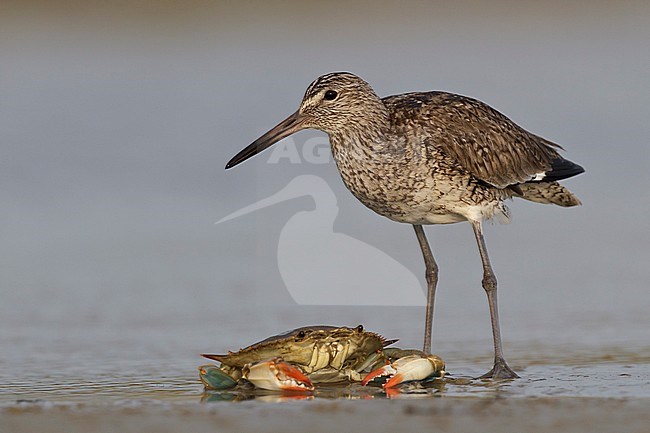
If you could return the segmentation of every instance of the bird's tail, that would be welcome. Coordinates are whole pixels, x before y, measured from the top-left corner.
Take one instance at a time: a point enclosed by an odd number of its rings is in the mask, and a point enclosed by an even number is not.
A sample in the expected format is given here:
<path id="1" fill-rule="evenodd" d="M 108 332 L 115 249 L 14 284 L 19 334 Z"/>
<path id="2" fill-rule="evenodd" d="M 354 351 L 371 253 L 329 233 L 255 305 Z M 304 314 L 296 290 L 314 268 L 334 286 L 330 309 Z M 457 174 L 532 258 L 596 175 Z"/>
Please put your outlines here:
<path id="1" fill-rule="evenodd" d="M 521 197 L 527 200 L 539 203 L 548 204 L 553 204 L 565 207 L 570 207 L 582 204 L 580 200 L 571 192 L 557 182 L 532 182 L 518 185 L 523 193 Z"/>

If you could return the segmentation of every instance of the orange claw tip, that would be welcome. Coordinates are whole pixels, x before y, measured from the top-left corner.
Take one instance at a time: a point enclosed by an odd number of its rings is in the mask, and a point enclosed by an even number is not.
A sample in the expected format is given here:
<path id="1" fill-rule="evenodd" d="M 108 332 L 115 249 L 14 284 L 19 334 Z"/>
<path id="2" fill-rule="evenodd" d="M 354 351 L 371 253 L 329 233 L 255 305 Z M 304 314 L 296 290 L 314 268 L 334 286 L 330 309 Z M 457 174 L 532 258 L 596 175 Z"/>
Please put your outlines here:
<path id="1" fill-rule="evenodd" d="M 369 382 L 378 377 L 390 375 L 390 374 L 394 373 L 394 369 L 389 365 L 385 365 L 367 374 L 361 382 L 362 386 L 366 386 Z"/>
<path id="2" fill-rule="evenodd" d="M 381 386 L 385 389 L 393 388 L 394 387 L 400 384 L 404 381 L 404 377 L 402 374 L 398 373 L 393 376 L 385 383 Z"/>

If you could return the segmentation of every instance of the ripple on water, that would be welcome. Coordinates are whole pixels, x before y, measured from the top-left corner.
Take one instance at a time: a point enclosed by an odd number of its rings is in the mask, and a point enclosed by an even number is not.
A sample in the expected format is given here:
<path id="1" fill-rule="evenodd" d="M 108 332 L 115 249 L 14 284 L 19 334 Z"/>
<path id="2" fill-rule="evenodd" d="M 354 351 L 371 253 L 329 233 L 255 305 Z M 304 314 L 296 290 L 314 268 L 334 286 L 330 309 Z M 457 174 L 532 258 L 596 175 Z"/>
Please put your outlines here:
<path id="1" fill-rule="evenodd" d="M 181 374 L 175 373 L 167 368 L 153 368 L 104 372 L 92 376 L 88 375 L 42 374 L 32 370 L 19 379 L 1 378 L 4 384 L 0 392 L 0 405 L 7 407 L 29 404 L 38 405 L 72 403 L 127 405 L 185 402 L 244 401 L 249 400 L 278 402 L 302 399 L 361 399 L 392 398 L 432 398 L 440 396 L 482 398 L 507 397 L 600 397 L 617 398 L 650 397 L 650 364 L 632 364 L 602 363 L 579 365 L 532 365 L 520 370 L 522 378 L 514 381 L 496 381 L 473 379 L 483 372 L 475 365 L 457 366 L 457 371 L 462 371 L 464 375 L 451 375 L 442 381 L 436 381 L 426 386 L 406 385 L 398 392 L 385 393 L 381 388 L 365 387 L 355 384 L 351 386 L 320 388 L 312 395 L 281 395 L 276 393 L 235 391 L 219 392 L 205 392 L 191 368 Z"/>

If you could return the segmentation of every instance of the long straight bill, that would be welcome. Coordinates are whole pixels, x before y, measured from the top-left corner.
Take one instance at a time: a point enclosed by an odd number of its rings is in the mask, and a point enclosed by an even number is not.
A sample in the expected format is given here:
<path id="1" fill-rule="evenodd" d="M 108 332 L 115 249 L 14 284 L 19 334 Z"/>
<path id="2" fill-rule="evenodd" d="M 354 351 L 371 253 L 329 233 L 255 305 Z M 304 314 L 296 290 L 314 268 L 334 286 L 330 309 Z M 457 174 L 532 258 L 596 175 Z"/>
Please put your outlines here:
<path id="1" fill-rule="evenodd" d="M 302 129 L 302 119 L 298 110 L 252 143 L 241 151 L 230 160 L 224 168 L 228 169 L 235 166 L 266 149 L 282 139 Z"/>

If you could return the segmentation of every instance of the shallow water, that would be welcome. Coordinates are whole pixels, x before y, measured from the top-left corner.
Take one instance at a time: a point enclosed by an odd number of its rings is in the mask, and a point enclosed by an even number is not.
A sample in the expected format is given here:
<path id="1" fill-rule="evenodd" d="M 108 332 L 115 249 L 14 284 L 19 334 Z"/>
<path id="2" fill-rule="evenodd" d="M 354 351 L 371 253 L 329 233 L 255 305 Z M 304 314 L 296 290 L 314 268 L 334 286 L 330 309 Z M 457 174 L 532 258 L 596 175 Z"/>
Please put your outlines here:
<path id="1" fill-rule="evenodd" d="M 551 341 L 536 346 L 524 341 L 508 344 L 511 364 L 522 378 L 511 381 L 497 381 L 474 379 L 489 369 L 490 351 L 478 354 L 473 344 L 438 344 L 439 352 L 446 360 L 449 374 L 446 378 L 426 385 L 404 385 L 399 392 L 386 393 L 379 388 L 354 385 L 339 387 L 319 387 L 313 394 L 303 395 L 239 391 L 205 392 L 198 378 L 198 365 L 207 363 L 194 352 L 176 349 L 187 345 L 192 346 L 203 340 L 200 336 L 181 338 L 182 329 L 190 330 L 186 323 L 164 332 L 149 330 L 146 340 L 137 334 L 133 341 L 105 335 L 89 328 L 86 340 L 80 334 L 75 341 L 48 346 L 44 340 L 42 348 L 49 347 L 52 351 L 32 351 L 34 355 L 17 357 L 10 362 L 5 361 L 0 372 L 0 408 L 66 404 L 134 406 L 147 406 L 165 403 L 235 402 L 253 400 L 261 402 L 283 402 L 301 399 L 360 399 L 456 397 L 484 398 L 505 397 L 585 397 L 608 398 L 650 398 L 650 347 L 628 342 L 628 347 L 599 348 L 576 345 L 553 345 Z M 219 340 L 219 334 L 209 338 Z M 251 342 L 244 339 L 242 346 Z M 240 347 L 231 343 L 231 349 Z"/>
<path id="2" fill-rule="evenodd" d="M 161 404 L 184 404 L 252 400 L 262 402 L 292 401 L 297 397 L 263 392 L 251 394 L 237 392 L 205 393 L 198 377 L 198 366 L 210 362 L 200 357 L 199 353 L 221 353 L 239 348 L 297 326 L 324 324 L 355 326 L 358 322 L 390 339 L 399 338 L 396 347 L 419 347 L 421 335 L 421 308 L 275 306 L 263 315 L 258 307 L 243 304 L 236 311 L 216 305 L 204 307 L 213 313 L 189 315 L 182 311 L 170 310 L 161 317 L 144 316 L 137 320 L 102 320 L 76 319 L 71 315 L 67 321 L 5 316 L 5 326 L 0 329 L 0 345 L 3 349 L 0 359 L 0 404 L 3 408 L 76 404 L 87 406 L 131 406 L 144 407 Z M 486 315 L 440 308 L 434 326 L 433 350 L 445 360 L 449 376 L 422 389 L 406 387 L 401 394 L 387 395 L 379 388 L 355 386 L 318 389 L 309 400 L 451 397 L 489 398 L 500 397 L 563 397 L 650 398 L 650 348 L 644 316 L 597 315 L 590 312 L 546 312 L 536 315 L 534 309 L 508 311 L 509 320 L 504 322 L 505 350 L 510 364 L 521 376 L 520 380 L 499 382 L 472 379 L 486 372 L 491 365 L 491 338 Z M 245 317 L 257 317 L 246 323 Z"/>
<path id="3" fill-rule="evenodd" d="M 475 379 L 470 376 L 452 376 L 425 386 L 405 385 L 401 390 L 387 394 L 378 387 L 363 387 L 357 384 L 343 387 L 320 387 L 312 394 L 277 393 L 262 391 L 205 391 L 197 379 L 188 372 L 182 374 L 153 369 L 145 374 L 136 376 L 127 372 L 104 373 L 91 377 L 63 377 L 59 375 L 28 374 L 20 380 L 4 381 L 0 396 L 0 407 L 29 404 L 42 405 L 66 403 L 81 403 L 93 405 L 145 405 L 158 403 L 219 402 L 232 402 L 252 400 L 263 402 L 279 402 L 306 399 L 359 399 L 461 397 L 487 398 L 502 397 L 545 397 L 650 398 L 650 364 L 618 363 L 603 363 L 571 366 L 537 365 L 520 370 L 521 379 L 512 381 L 494 381 Z M 477 367 L 466 371 L 480 371 Z"/>

